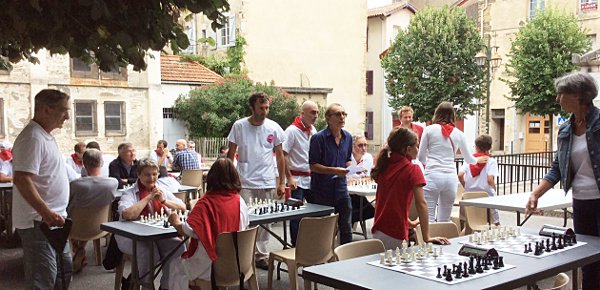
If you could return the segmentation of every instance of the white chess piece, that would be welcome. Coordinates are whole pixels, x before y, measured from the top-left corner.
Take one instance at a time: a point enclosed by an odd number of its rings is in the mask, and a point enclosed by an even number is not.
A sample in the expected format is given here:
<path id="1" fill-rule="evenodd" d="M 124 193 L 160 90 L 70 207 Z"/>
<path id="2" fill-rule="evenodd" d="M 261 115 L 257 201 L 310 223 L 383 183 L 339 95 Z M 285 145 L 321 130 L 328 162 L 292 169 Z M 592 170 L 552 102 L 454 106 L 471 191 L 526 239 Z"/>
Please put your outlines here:
<path id="1" fill-rule="evenodd" d="M 380 264 L 385 264 L 385 255 L 384 253 L 380 253 Z"/>

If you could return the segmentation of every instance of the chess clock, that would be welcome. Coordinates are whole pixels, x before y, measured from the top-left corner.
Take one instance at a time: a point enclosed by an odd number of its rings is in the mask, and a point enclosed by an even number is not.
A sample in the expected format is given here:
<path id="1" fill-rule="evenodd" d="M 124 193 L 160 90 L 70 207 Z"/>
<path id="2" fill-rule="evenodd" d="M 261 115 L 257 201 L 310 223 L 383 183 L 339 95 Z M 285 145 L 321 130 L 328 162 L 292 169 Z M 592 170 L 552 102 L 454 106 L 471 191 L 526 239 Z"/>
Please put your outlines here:
<path id="1" fill-rule="evenodd" d="M 461 248 L 458 253 L 460 255 L 470 257 L 468 256 L 483 257 L 498 257 L 499 255 L 497 251 L 493 248 L 487 248 L 479 247 L 475 245 L 466 243 Z"/>
<path id="2" fill-rule="evenodd" d="M 539 235 L 542 236 L 552 237 L 553 235 L 558 236 L 565 236 L 569 237 L 570 236 L 574 237 L 575 235 L 574 231 L 571 228 L 561 227 L 547 224 L 543 225 L 539 232 Z"/>

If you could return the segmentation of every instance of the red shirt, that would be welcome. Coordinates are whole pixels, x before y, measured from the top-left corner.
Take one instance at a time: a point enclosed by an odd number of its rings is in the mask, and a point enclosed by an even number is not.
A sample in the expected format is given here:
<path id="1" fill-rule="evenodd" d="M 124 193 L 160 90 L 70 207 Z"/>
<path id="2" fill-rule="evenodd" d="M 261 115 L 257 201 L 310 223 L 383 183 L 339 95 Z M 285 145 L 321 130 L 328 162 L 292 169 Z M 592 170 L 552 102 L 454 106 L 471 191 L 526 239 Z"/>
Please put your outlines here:
<path id="1" fill-rule="evenodd" d="M 424 129 L 422 126 L 421 126 L 417 124 L 413 123 L 411 123 L 411 128 L 418 136 L 418 140 L 420 144 L 421 137 Z"/>
<path id="2" fill-rule="evenodd" d="M 425 186 L 425 179 L 418 165 L 412 163 L 408 157 L 393 152 L 390 158 L 388 168 L 379 176 L 377 181 L 376 204 L 374 222 L 372 228 L 372 232 L 380 231 L 387 235 L 399 240 L 408 240 L 409 218 L 409 212 L 411 203 L 414 195 L 413 188 L 417 186 Z"/>

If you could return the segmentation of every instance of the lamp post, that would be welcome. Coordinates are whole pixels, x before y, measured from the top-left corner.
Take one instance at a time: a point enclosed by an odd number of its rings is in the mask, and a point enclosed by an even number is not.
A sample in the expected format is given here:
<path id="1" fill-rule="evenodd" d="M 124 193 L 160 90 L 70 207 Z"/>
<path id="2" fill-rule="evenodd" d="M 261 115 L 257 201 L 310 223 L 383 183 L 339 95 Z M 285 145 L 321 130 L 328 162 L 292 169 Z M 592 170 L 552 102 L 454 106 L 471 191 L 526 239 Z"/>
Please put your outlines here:
<path id="1" fill-rule="evenodd" d="M 489 134 L 490 112 L 490 95 L 491 75 L 492 71 L 499 67 L 502 61 L 502 59 L 497 52 L 498 46 L 490 46 L 490 40 L 488 37 L 488 45 L 484 45 L 484 51 L 480 51 L 475 57 L 475 60 L 478 65 L 483 68 L 485 66 L 486 72 L 487 70 L 486 77 L 486 134 Z"/>

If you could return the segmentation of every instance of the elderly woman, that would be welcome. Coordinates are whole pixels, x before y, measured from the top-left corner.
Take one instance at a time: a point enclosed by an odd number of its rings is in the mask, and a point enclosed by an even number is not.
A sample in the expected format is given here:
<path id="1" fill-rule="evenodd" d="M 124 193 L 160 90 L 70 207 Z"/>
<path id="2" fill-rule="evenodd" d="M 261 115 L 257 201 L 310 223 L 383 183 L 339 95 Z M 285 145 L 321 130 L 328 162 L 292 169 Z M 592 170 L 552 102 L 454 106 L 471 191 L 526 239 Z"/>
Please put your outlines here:
<path id="1" fill-rule="evenodd" d="M 165 213 L 168 209 L 184 211 L 186 208 L 184 203 L 170 192 L 161 190 L 156 184 L 159 174 L 159 168 L 156 162 L 149 159 L 142 159 L 137 164 L 137 172 L 138 180 L 129 188 L 125 190 L 120 200 L 118 209 L 121 219 L 131 221 L 157 212 L 160 214 L 163 209 Z M 154 243 L 148 242 L 137 243 L 137 255 L 138 269 L 140 277 L 146 274 L 149 270 L 150 265 L 154 265 L 161 259 L 168 254 L 174 249 L 178 247 L 181 242 L 179 238 L 171 238 L 155 241 Z M 122 252 L 131 255 L 133 254 L 131 239 L 116 235 L 115 237 L 119 248 Z M 169 268 L 172 258 L 165 262 L 162 276 L 160 284 L 160 288 L 167 289 L 169 281 Z M 142 280 L 148 284 L 152 281 L 153 273 L 149 273 Z M 185 251 L 181 246 L 173 257 L 177 257 Z M 149 260 L 149 251 L 154 251 L 154 261 Z"/>
<path id="2" fill-rule="evenodd" d="M 537 208 L 538 200 L 544 193 L 560 181 L 566 193 L 572 187 L 573 205 L 573 221 L 576 234 L 600 236 L 600 173 L 600 154 L 597 153 L 600 148 L 600 110 L 594 106 L 592 102 L 599 92 L 594 80 L 588 73 L 574 72 L 559 78 L 554 82 L 557 95 L 556 100 L 564 111 L 572 114 L 569 121 L 564 123 L 559 129 L 557 141 L 558 145 L 557 155 L 550 170 L 539 185 L 532 192 L 526 207 L 526 213 L 535 213 L 540 212 Z M 583 274 L 583 289 L 600 289 L 600 263 L 593 263 L 582 268 Z"/>
<path id="3" fill-rule="evenodd" d="M 192 238 L 188 251 L 180 258 L 174 260 L 171 269 L 169 289 L 173 290 L 188 289 L 189 280 L 199 279 L 210 280 L 212 262 L 217 259 L 216 252 L 216 240 L 219 233 L 226 232 L 233 232 L 247 228 L 249 222 L 246 204 L 239 194 L 241 185 L 238 174 L 231 160 L 222 157 L 213 164 L 207 176 L 207 193 L 198 201 L 185 222 L 181 222 L 177 213 L 171 213 L 169 220 L 182 236 L 188 236 Z"/>

